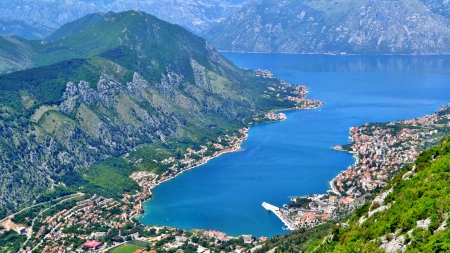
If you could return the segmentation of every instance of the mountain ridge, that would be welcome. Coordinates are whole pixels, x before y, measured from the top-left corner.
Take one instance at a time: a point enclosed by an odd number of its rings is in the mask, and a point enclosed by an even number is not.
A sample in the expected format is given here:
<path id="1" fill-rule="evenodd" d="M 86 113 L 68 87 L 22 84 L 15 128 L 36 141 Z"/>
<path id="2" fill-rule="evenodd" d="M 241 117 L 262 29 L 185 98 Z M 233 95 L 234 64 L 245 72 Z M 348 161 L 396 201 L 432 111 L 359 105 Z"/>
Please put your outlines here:
<path id="1" fill-rule="evenodd" d="M 13 34 L 19 36 L 23 38 L 32 40 L 33 39 L 42 39 L 46 37 L 52 33 L 55 29 L 42 25 L 36 22 L 32 21 L 28 19 L 22 20 L 6 20 L 0 18 L 0 34 L 9 35 Z"/>
<path id="2" fill-rule="evenodd" d="M 347 1 L 343 2 L 319 0 L 310 0 L 302 2 L 292 1 L 271 0 L 267 1 L 257 0 L 248 3 L 236 13 L 203 34 L 216 48 L 223 51 L 246 52 L 267 52 L 313 54 L 435 54 L 450 53 L 450 49 L 448 45 L 450 40 L 449 19 L 427 8 L 424 3 L 418 0 L 410 1 Z"/>
<path id="3" fill-rule="evenodd" d="M 99 12 L 106 12 L 110 11 L 119 12 L 135 9 L 139 9 L 147 12 L 167 21 L 181 25 L 192 31 L 197 33 L 204 30 L 238 9 L 245 0 L 205 0 L 201 1 L 185 0 L 165 0 L 159 1 L 151 0 L 147 1 L 137 0 L 115 0 L 101 1 L 93 0 L 71 1 L 48 1 L 26 0 L 18 2 L 11 0 L 5 0 L 0 3 L 0 7 L 3 11 L 1 15 L 2 18 L 21 20 L 29 19 L 52 28 L 57 28 L 66 23 L 83 17 L 88 14 Z"/>
<path id="4" fill-rule="evenodd" d="M 70 25 L 83 29 L 55 32 L 67 35 L 53 41 L 28 41 L 15 36 L 1 37 L 10 49 L 1 48 L 0 53 L 13 49 L 19 52 L 23 47 L 29 51 L 28 57 L 17 58 L 14 68 L 2 69 L 4 74 L 0 76 L 0 165 L 0 202 L 3 207 L 11 211 L 30 202 L 37 195 L 49 188 L 64 185 L 73 190 L 80 188 L 89 193 L 101 193 L 108 197 L 119 197 L 126 191 L 139 188 L 137 184 L 127 176 L 135 170 L 146 170 L 169 174 L 174 172 L 170 165 L 157 162 L 176 154 L 183 155 L 187 149 L 200 149 L 200 145 L 206 145 L 213 151 L 217 137 L 231 134 L 255 121 L 254 118 L 264 118 L 264 114 L 271 109 L 293 107 L 306 101 L 293 102 L 287 97 L 299 97 L 298 89 L 279 80 L 260 77 L 247 70 L 239 69 L 218 53 L 209 43 L 179 26 L 162 21 L 151 15 L 136 10 L 127 12 L 100 14 L 101 18 L 92 23 L 84 23 L 86 19 Z M 98 173 L 110 178 L 119 183 L 113 185 L 105 180 L 99 180 Z"/>

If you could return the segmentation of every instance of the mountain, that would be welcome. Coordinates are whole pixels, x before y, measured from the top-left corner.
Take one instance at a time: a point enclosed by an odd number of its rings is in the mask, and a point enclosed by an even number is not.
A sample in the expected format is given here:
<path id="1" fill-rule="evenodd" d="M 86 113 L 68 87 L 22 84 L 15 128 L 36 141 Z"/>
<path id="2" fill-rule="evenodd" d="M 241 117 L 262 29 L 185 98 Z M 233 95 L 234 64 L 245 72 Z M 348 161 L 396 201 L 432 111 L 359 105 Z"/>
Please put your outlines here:
<path id="1" fill-rule="evenodd" d="M 67 0 L 53 0 L 49 1 L 27 0 L 18 1 L 14 0 L 2 0 L 0 4 L 1 13 L 0 18 L 19 20 L 24 20 L 28 19 L 42 24 L 46 26 L 56 28 L 66 23 L 96 12 L 105 12 L 112 11 L 117 12 L 138 9 L 147 12 L 167 21 L 184 26 L 194 32 L 200 32 L 223 19 L 238 9 L 245 0 L 204 0 L 200 1 L 188 0 L 83 0 L 79 1 Z"/>
<path id="2" fill-rule="evenodd" d="M 448 184 L 450 177 L 450 136 L 442 139 L 438 145 L 420 154 L 417 158 L 415 163 L 407 167 L 391 180 L 386 188 L 379 194 L 372 196 L 372 200 L 367 202 L 352 215 L 350 219 L 336 224 L 327 224 L 321 227 L 317 227 L 304 233 L 294 232 L 284 236 L 278 236 L 266 244 L 264 248 L 256 252 L 265 252 L 269 249 L 277 247 L 277 252 L 386 252 L 390 253 L 399 252 L 450 252 L 450 230 L 448 229 L 450 209 L 448 204 L 450 200 L 450 191 Z"/>
<path id="3" fill-rule="evenodd" d="M 218 49 L 224 51 L 247 52 L 313 53 L 389 54 L 435 54 L 450 53 L 450 21 L 446 9 L 448 5 L 445 1 L 440 6 L 436 5 L 430 0 L 403 0 L 393 1 L 355 0 L 342 1 L 314 0 L 297 1 L 293 0 L 255 0 L 249 2 L 237 12 L 202 35 Z"/>
<path id="4" fill-rule="evenodd" d="M 0 37 L 0 56 L 12 63 L 1 65 L 0 87 L 0 209 L 14 210 L 21 206 L 25 206 L 48 189 L 59 186 L 101 194 L 108 197 L 121 196 L 125 190 L 139 189 L 137 184 L 128 177 L 133 171 L 142 170 L 154 171 L 160 174 L 170 170 L 170 165 L 158 162 L 175 154 L 181 157 L 187 149 L 198 150 L 205 144 L 211 151 L 219 136 L 223 137 L 220 143 L 226 145 L 225 137 L 250 124 L 270 109 L 291 107 L 296 104 L 287 97 L 296 97 L 299 91 L 293 86 L 272 78 L 263 78 L 250 71 L 238 68 L 218 53 L 209 43 L 179 26 L 162 21 L 151 15 L 136 10 L 119 13 L 92 14 L 64 26 L 52 35 L 53 41 L 31 41 L 12 36 Z"/>
<path id="5" fill-rule="evenodd" d="M 0 19 L 0 35 L 4 35 L 13 34 L 21 37 L 27 39 L 42 39 L 50 35 L 55 29 L 41 25 L 37 23 L 30 20 L 6 20 Z"/>

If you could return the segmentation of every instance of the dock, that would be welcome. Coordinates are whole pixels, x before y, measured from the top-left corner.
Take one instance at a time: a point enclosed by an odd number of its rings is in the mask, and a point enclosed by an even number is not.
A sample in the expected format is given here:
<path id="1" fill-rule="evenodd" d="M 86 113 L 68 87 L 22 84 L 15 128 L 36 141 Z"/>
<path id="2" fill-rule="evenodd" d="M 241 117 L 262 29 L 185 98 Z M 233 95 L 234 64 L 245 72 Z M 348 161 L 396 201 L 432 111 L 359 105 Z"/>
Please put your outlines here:
<path id="1" fill-rule="evenodd" d="M 293 230 L 297 229 L 296 225 L 289 219 L 287 215 L 281 212 L 279 207 L 272 205 L 266 202 L 263 202 L 262 205 L 265 209 L 274 213 L 284 224 L 289 230 Z"/>

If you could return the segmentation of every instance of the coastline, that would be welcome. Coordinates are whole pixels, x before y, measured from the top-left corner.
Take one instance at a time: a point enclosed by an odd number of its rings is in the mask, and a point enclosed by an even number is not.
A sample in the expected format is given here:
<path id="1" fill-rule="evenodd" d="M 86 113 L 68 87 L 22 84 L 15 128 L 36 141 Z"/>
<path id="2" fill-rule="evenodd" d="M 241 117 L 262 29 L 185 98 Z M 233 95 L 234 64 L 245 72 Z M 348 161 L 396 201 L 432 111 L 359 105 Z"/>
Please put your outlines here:
<path id="1" fill-rule="evenodd" d="M 361 126 L 350 127 L 349 132 L 349 138 L 351 142 L 349 150 L 345 150 L 339 145 L 332 147 L 333 150 L 346 152 L 352 154 L 354 161 L 353 165 L 342 171 L 329 182 L 332 192 L 340 195 L 344 193 L 355 198 L 359 197 L 361 192 L 370 192 L 377 188 L 383 188 L 389 179 L 405 166 L 414 162 L 420 151 L 425 150 L 430 143 L 437 142 L 448 130 L 450 123 L 442 124 L 441 121 L 445 121 L 450 115 L 450 105 L 438 107 L 437 112 L 413 119 L 399 120 L 395 122 L 381 123 L 367 123 Z"/>
<path id="2" fill-rule="evenodd" d="M 227 148 L 231 148 L 231 150 L 227 150 L 223 152 L 220 152 L 216 155 L 214 155 L 205 159 L 200 160 L 200 163 L 195 165 L 194 166 L 184 170 L 180 170 L 180 172 L 173 176 L 161 181 L 158 181 L 155 187 L 151 188 L 152 189 L 159 185 L 161 184 L 177 177 L 183 173 L 187 171 L 191 170 L 206 164 L 208 162 L 215 158 L 216 158 L 224 154 L 235 152 L 238 152 L 242 150 L 241 145 L 248 137 L 248 129 L 250 128 L 243 128 L 239 130 L 244 130 L 244 138 L 240 138 L 238 142 L 239 143 L 237 143 L 231 147 L 227 147 Z"/>
<path id="3" fill-rule="evenodd" d="M 167 178 L 156 182 L 154 186 L 148 189 L 152 189 L 161 184 L 175 178 L 185 172 L 196 168 L 200 166 L 204 165 L 213 159 L 217 158 L 224 154 L 236 152 L 240 152 L 245 150 L 241 146 L 244 141 L 247 140 L 249 135 L 248 132 L 252 124 L 248 125 L 250 126 L 239 129 L 239 132 L 243 132 L 243 137 L 237 139 L 237 141 L 224 148 L 224 149 L 215 153 L 210 157 L 206 157 L 198 161 L 198 163 L 189 168 L 180 170 L 178 173 L 173 176 Z M 275 121 L 258 123 L 256 124 L 270 123 L 274 123 L 283 121 L 287 119 L 285 116 Z M 273 112 L 277 112 L 281 110 L 287 111 L 290 110 L 299 110 L 294 108 L 289 109 L 288 107 L 284 109 L 277 110 Z M 310 109 L 316 109 L 314 108 L 307 108 Z"/>
<path id="4" fill-rule="evenodd" d="M 344 52 L 334 53 L 324 53 L 326 52 L 320 53 L 305 53 L 283 52 L 252 52 L 240 51 L 236 51 L 218 50 L 219 53 L 241 54 L 270 54 L 291 55 L 314 55 L 335 56 L 367 56 L 365 55 L 374 56 L 431 56 L 450 55 L 450 53 L 422 54 L 360 54 Z"/>
<path id="5" fill-rule="evenodd" d="M 245 127 L 238 130 L 237 132 L 233 133 L 231 137 L 227 135 L 218 137 L 218 142 L 211 145 L 220 150 L 207 157 L 203 157 L 203 153 L 207 150 L 207 146 L 200 146 L 203 148 L 200 151 L 188 150 L 188 153 L 184 155 L 184 159 L 180 159 L 179 161 L 175 161 L 174 157 L 167 160 L 171 163 L 176 163 L 167 171 L 160 175 L 154 175 L 153 181 L 149 183 L 137 180 L 133 178 L 134 172 L 130 177 L 138 183 L 142 187 L 144 194 L 147 192 L 151 193 L 143 198 L 145 202 L 150 200 L 153 196 L 151 192 L 155 187 L 176 177 L 184 172 L 198 167 L 204 165 L 211 160 L 227 153 L 243 151 L 241 147 L 242 143 L 248 139 L 248 132 L 251 126 L 256 124 L 280 122 L 287 119 L 286 115 L 281 111 L 311 110 L 319 108 L 325 104 L 323 101 L 305 98 L 308 92 L 308 87 L 303 85 L 293 85 L 280 80 L 281 84 L 285 85 L 291 91 L 285 94 L 285 99 L 294 103 L 292 107 L 288 108 L 282 108 L 270 110 L 263 115 L 255 115 L 252 121 Z M 268 86 L 264 96 L 270 97 L 271 92 L 274 97 L 279 97 L 280 87 Z M 273 79 L 273 75 L 270 71 L 264 70 L 255 70 L 255 75 L 265 78 Z M 201 159 L 192 163 L 191 153 L 200 154 Z M 144 209 L 141 202 L 140 208 L 140 212 L 134 216 L 140 217 L 145 216 Z M 226 147 L 220 144 L 222 138 L 228 140 Z M 178 170 L 177 166 L 181 164 L 186 164 L 186 161 L 189 165 Z M 147 189 L 142 186 L 149 185 Z M 237 137 L 241 133 L 242 137 Z"/>
<path id="6" fill-rule="evenodd" d="M 211 156 L 212 157 L 203 158 L 196 164 L 189 168 L 180 170 L 178 173 L 165 179 L 159 180 L 146 189 L 143 189 L 143 192 L 149 191 L 150 195 L 145 198 L 143 203 L 141 203 L 141 213 L 137 213 L 131 216 L 133 218 L 137 218 L 145 216 L 145 212 L 142 204 L 152 199 L 154 194 L 150 192 L 158 186 L 175 178 L 179 176 L 185 172 L 196 168 L 202 166 L 206 164 L 213 159 L 220 157 L 220 156 L 228 153 L 237 152 L 245 150 L 241 148 L 243 142 L 248 139 L 248 135 L 249 127 L 245 127 L 238 130 L 238 132 L 244 133 L 242 137 L 237 139 L 236 142 L 231 144 L 220 151 L 218 151 Z M 151 225 L 145 225 L 148 226 L 153 226 Z M 134 173 L 130 176 L 132 177 Z M 157 176 L 155 179 L 159 177 Z"/>
<path id="7" fill-rule="evenodd" d="M 289 108 L 278 109 L 273 111 L 268 112 L 266 115 L 276 115 L 276 118 L 272 118 L 272 116 L 267 116 L 272 121 L 266 122 L 258 122 L 249 124 L 249 126 L 239 129 L 238 132 L 242 132 L 243 136 L 239 138 L 234 142 L 225 147 L 221 150 L 209 157 L 204 158 L 198 161 L 198 163 L 188 168 L 180 170 L 177 174 L 162 180 L 157 181 L 155 184 L 148 188 L 149 192 L 150 191 L 163 183 L 167 182 L 177 177 L 186 171 L 188 171 L 204 165 L 213 159 L 217 158 L 224 154 L 236 152 L 240 152 L 245 150 L 241 146 L 244 141 L 248 139 L 250 127 L 255 124 L 274 123 L 281 122 L 287 120 L 286 114 L 281 113 L 281 111 L 286 111 L 309 110 L 316 109 L 320 107 L 325 103 L 322 102 L 318 107 L 312 108 L 301 108 L 297 107 Z M 138 213 L 131 217 L 137 218 L 145 216 L 144 207 L 141 210 L 142 213 Z M 142 204 L 150 200 L 154 197 L 152 193 L 148 198 L 146 198 Z M 146 226 L 152 226 L 151 224 Z"/>
<path id="8" fill-rule="evenodd" d="M 354 162 L 328 182 L 329 188 L 326 194 L 312 194 L 308 196 L 291 199 L 290 205 L 284 205 L 284 211 L 289 213 L 289 220 L 298 227 L 312 227 L 321 224 L 323 220 L 342 217 L 342 213 L 347 214 L 359 207 L 378 189 L 386 188 L 388 180 L 406 166 L 413 163 L 420 152 L 435 144 L 450 131 L 450 104 L 441 107 L 434 113 L 412 119 L 383 123 L 367 123 L 361 126 L 349 127 L 349 138 L 351 142 L 343 147 L 339 145 L 331 147 L 332 150 L 346 152 L 352 155 Z"/>
<path id="9" fill-rule="evenodd" d="M 133 177 L 134 172 L 130 177 L 138 183 L 141 187 L 143 192 L 151 192 L 143 198 L 145 203 L 153 197 L 151 190 L 163 183 L 175 178 L 184 172 L 198 167 L 204 165 L 211 160 L 227 153 L 243 151 L 241 147 L 242 143 L 248 139 L 248 132 L 251 126 L 256 124 L 281 122 L 287 119 L 286 115 L 282 111 L 310 110 L 319 108 L 325 104 L 323 101 L 305 98 L 308 91 L 308 87 L 303 85 L 293 85 L 280 80 L 280 82 L 290 89 L 290 93 L 286 93 L 285 99 L 295 103 L 291 108 L 282 108 L 270 110 L 263 115 L 256 116 L 247 126 L 240 129 L 231 136 L 218 136 L 218 143 L 213 143 L 214 148 L 221 149 L 208 156 L 203 158 L 203 153 L 207 150 L 207 146 L 201 146 L 202 150 L 197 151 L 188 149 L 188 153 L 184 155 L 184 159 L 176 160 L 171 158 L 168 163 L 175 163 L 168 171 L 160 175 L 154 175 L 153 182 L 150 183 L 148 189 L 142 186 L 147 184 L 140 182 Z M 274 79 L 273 75 L 270 71 L 264 70 L 255 70 L 255 75 L 265 78 Z M 275 87 L 269 86 L 264 96 L 270 97 L 270 92 L 280 92 L 279 87 Z M 200 154 L 201 159 L 193 162 L 190 156 L 193 152 L 195 155 Z M 136 214 L 134 217 L 140 217 L 145 216 L 144 210 L 141 202 L 141 213 Z M 226 139 L 229 141 L 226 146 L 222 146 L 220 143 L 222 139 Z M 188 163 L 188 165 L 178 170 L 179 163 L 184 164 Z M 236 137 L 241 133 L 242 137 Z M 276 93 L 276 97 L 280 96 Z M 141 172 L 145 174 L 146 172 Z"/>

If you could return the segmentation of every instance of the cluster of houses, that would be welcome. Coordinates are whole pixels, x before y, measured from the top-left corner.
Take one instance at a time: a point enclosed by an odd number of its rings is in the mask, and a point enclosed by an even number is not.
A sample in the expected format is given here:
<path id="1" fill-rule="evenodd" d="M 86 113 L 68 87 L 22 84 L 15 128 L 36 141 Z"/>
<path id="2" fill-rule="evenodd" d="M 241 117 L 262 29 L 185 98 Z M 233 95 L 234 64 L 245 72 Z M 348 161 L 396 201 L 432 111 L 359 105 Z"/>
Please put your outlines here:
<path id="1" fill-rule="evenodd" d="M 138 196 L 124 196 L 124 201 L 121 202 L 105 197 L 94 195 L 89 198 L 78 201 L 71 208 L 59 210 L 48 216 L 38 217 L 38 221 L 40 225 L 36 231 L 31 231 L 27 233 L 30 245 L 39 245 L 43 252 L 63 252 L 74 251 L 78 248 L 74 245 L 74 239 L 83 240 L 87 240 L 81 247 L 85 249 L 95 249 L 105 246 L 97 240 L 106 235 L 106 232 L 96 231 L 96 229 L 108 230 L 112 228 L 121 229 L 135 215 L 140 213 L 132 207 L 138 203 L 128 201 L 127 198 L 136 197 L 135 201 L 139 201 Z M 31 247 L 29 246 L 22 251 L 27 252 L 31 252 Z M 27 229 L 31 230 L 31 227 Z"/>
<path id="2" fill-rule="evenodd" d="M 353 198 L 359 197 L 362 192 L 370 192 L 376 188 L 386 186 L 386 182 L 390 177 L 401 169 L 405 165 L 414 162 L 416 157 L 420 151 L 438 142 L 442 136 L 450 130 L 448 106 L 444 106 L 439 109 L 439 112 L 422 117 L 409 120 L 405 120 L 383 124 L 366 124 L 363 126 L 350 128 L 350 131 L 352 143 L 348 150 L 354 154 L 355 164 L 335 177 L 330 184 L 336 194 L 348 196 L 340 201 L 343 203 L 351 203 Z M 341 149 L 341 147 L 337 147 L 334 149 Z"/>
<path id="3" fill-rule="evenodd" d="M 329 218 L 335 217 L 339 207 L 348 207 L 354 205 L 356 200 L 366 192 L 369 193 L 378 187 L 385 187 L 388 179 L 405 165 L 414 162 L 417 155 L 428 146 L 436 144 L 444 134 L 450 132 L 450 106 L 442 106 L 437 113 L 414 119 L 380 124 L 368 124 L 358 127 L 352 127 L 350 131 L 352 143 L 349 147 L 336 146 L 332 149 L 349 151 L 354 154 L 355 164 L 335 177 L 330 183 L 331 190 L 328 194 L 305 196 L 311 201 L 308 207 L 284 209 L 288 214 L 289 219 L 298 227 L 314 226 Z"/>
<path id="4" fill-rule="evenodd" d="M 239 149 L 241 144 L 247 137 L 248 128 L 239 129 L 239 134 L 235 133 L 231 135 L 226 135 L 223 137 L 218 137 L 217 142 L 210 145 L 213 151 L 209 156 L 204 154 L 209 150 L 207 146 L 202 145 L 198 151 L 188 148 L 187 148 L 186 152 L 180 160 L 173 157 L 166 158 L 158 163 L 171 165 L 169 169 L 161 175 L 144 171 L 133 173 L 130 177 L 134 180 L 141 186 L 146 197 L 151 197 L 151 190 L 158 185 L 175 177 L 179 174 L 187 170 L 197 167 L 206 163 L 210 160 L 221 155 L 222 154 L 235 151 Z M 220 144 L 226 142 L 226 145 Z"/>
<path id="5" fill-rule="evenodd" d="M 320 224 L 331 216 L 335 210 L 338 200 L 337 196 L 328 194 L 314 194 L 309 196 L 303 197 L 297 199 L 306 199 L 309 201 L 308 205 L 303 207 L 289 207 L 285 204 L 285 212 L 288 212 L 288 216 L 291 222 L 297 227 L 311 227 Z M 295 202 L 297 198 L 292 199 L 292 201 Z"/>
<path id="6" fill-rule="evenodd" d="M 257 69 L 259 70 L 255 70 L 254 73 L 255 76 L 260 76 L 264 78 L 268 78 L 270 79 L 274 78 L 273 73 L 271 71 L 267 70 Z"/>
<path id="7" fill-rule="evenodd" d="M 265 118 L 270 120 L 273 121 L 281 121 L 286 119 L 287 118 L 285 114 L 283 113 L 275 113 L 271 111 L 272 112 L 267 113 L 265 116 Z"/>
<path id="8" fill-rule="evenodd" d="M 284 99 L 295 102 L 297 104 L 293 109 L 312 109 L 317 108 L 325 104 L 319 100 L 307 99 L 306 95 L 308 92 L 308 87 L 303 85 L 293 85 L 286 82 L 282 80 L 279 81 L 281 85 L 277 86 L 276 84 L 267 88 L 269 90 L 264 92 L 265 97 L 269 98 L 271 93 L 275 93 L 275 97 L 278 98 L 282 97 L 282 94 L 284 94 Z M 255 76 L 261 76 L 264 78 L 274 79 L 273 73 L 268 70 L 263 70 L 259 69 L 254 71 Z"/>
<path id="9" fill-rule="evenodd" d="M 102 228 L 102 230 L 108 230 L 112 228 L 121 229 L 135 216 L 143 212 L 141 204 L 152 196 L 152 189 L 159 184 L 172 178 L 186 170 L 190 169 L 205 163 L 209 160 L 224 153 L 234 151 L 240 148 L 241 143 L 247 138 L 247 133 L 248 129 L 244 128 L 237 133 L 230 135 L 219 137 L 217 143 L 213 143 L 214 151 L 211 155 L 204 155 L 208 148 L 202 145 L 200 150 L 187 149 L 186 153 L 182 159 L 176 159 L 172 156 L 159 162 L 163 164 L 173 165 L 166 174 L 160 175 L 151 172 L 143 171 L 133 173 L 130 177 L 140 185 L 143 190 L 131 193 L 125 193 L 120 201 L 95 195 L 83 200 L 77 201 L 75 205 L 69 209 L 60 210 L 47 216 L 39 217 L 40 227 L 35 231 L 28 231 L 32 229 L 27 227 L 14 224 L 2 230 L 16 230 L 20 234 L 25 234 L 29 235 L 29 245 L 40 245 L 44 252 L 64 252 L 68 250 L 74 250 L 73 238 L 86 240 L 82 247 L 86 249 L 93 249 L 105 246 L 97 241 L 101 237 L 105 236 L 106 232 L 94 231 L 98 228 Z M 86 235 L 86 231 L 95 230 L 91 233 Z M 175 241 L 177 245 L 184 241 Z M 31 246 L 23 251 L 31 250 Z M 175 245 L 166 245 L 170 248 Z M 191 157 L 195 155 L 197 159 Z M 8 222 L 12 223 L 10 219 Z"/>

